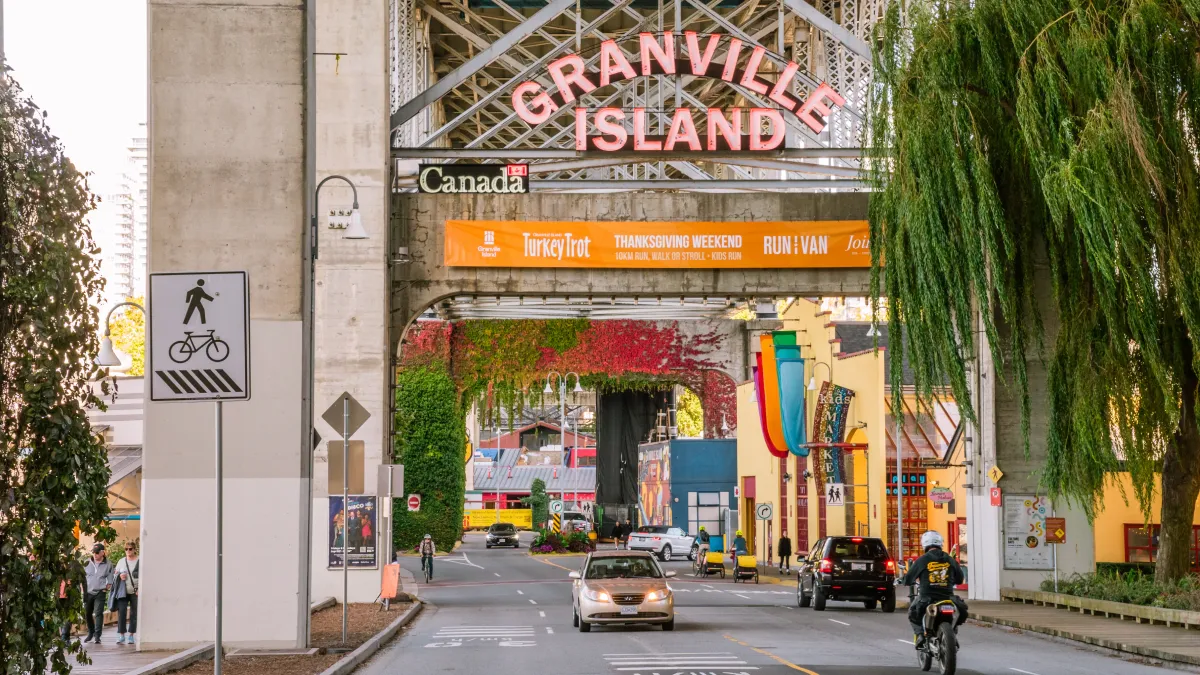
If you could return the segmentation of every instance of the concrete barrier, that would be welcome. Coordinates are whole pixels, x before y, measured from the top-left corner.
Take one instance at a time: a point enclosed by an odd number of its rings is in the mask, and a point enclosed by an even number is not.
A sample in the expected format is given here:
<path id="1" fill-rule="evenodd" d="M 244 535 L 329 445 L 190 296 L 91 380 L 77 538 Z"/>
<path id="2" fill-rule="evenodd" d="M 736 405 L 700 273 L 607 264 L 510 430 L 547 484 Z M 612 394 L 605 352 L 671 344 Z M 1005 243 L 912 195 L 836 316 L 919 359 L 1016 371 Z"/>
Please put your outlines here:
<path id="1" fill-rule="evenodd" d="M 1171 609 L 1107 601 L 1057 593 L 1016 589 L 1001 589 L 1001 598 L 1005 600 L 1063 608 L 1086 614 L 1132 619 L 1139 623 L 1160 624 L 1168 626 L 1178 626 L 1188 629 L 1200 629 L 1200 612 Z"/>
<path id="2" fill-rule="evenodd" d="M 169 656 L 126 673 L 126 675 L 160 675 L 180 670 L 194 663 L 204 660 L 211 660 L 213 656 L 213 643 L 209 643 L 195 646 L 183 651 Z"/>
<path id="3" fill-rule="evenodd" d="M 387 627 L 328 668 L 320 675 L 347 675 L 373 655 L 387 642 L 393 638 L 399 630 L 409 623 L 422 609 L 423 603 L 417 600 L 400 616 Z"/>

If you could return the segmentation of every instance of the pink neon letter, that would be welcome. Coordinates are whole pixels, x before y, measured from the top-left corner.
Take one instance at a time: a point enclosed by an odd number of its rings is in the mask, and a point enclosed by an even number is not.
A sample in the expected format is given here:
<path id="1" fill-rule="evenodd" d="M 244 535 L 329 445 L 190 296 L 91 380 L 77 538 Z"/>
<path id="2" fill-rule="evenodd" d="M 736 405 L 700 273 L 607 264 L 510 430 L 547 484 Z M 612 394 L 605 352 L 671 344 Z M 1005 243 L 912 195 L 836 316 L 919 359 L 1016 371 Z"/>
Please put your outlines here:
<path id="1" fill-rule="evenodd" d="M 601 134 L 613 136 L 612 141 L 603 136 L 597 137 L 594 142 L 597 149 L 604 151 L 616 151 L 622 149 L 627 142 L 628 134 L 621 122 L 625 117 L 624 112 L 618 108 L 602 108 L 596 112 L 596 127 Z M 614 121 L 610 122 L 608 117 L 612 117 Z"/>
<path id="2" fill-rule="evenodd" d="M 663 148 L 668 151 L 673 150 L 676 143 L 681 141 L 686 143 L 691 150 L 698 151 L 702 149 L 691 113 L 691 109 L 686 107 L 676 109 Z"/>
<path id="3" fill-rule="evenodd" d="M 742 44 L 741 40 L 736 38 L 732 38 L 729 46 L 723 71 L 720 79 L 728 82 L 732 82 Z"/>
<path id="4" fill-rule="evenodd" d="M 796 105 L 796 101 L 787 95 L 786 91 L 792 80 L 799 70 L 799 66 L 794 62 L 789 62 L 779 77 L 779 78 L 769 95 L 770 100 L 774 101 L 787 110 L 792 110 Z"/>
<path id="5" fill-rule="evenodd" d="M 587 151 L 586 120 L 586 108 L 577 107 L 575 110 L 575 124 L 576 146 L 576 151 Z"/>
<path id="6" fill-rule="evenodd" d="M 758 82 L 755 78 L 763 56 L 766 50 L 760 46 L 755 46 L 748 60 L 747 65 L 740 82 L 744 86 L 760 94 L 766 94 L 768 91 L 766 85 Z"/>
<path id="7" fill-rule="evenodd" d="M 642 75 L 651 75 L 650 58 L 652 54 L 662 68 L 664 73 L 672 75 L 676 72 L 675 66 L 674 45 L 673 33 L 667 32 L 662 33 L 663 46 L 660 46 L 653 33 L 644 32 L 639 34 L 640 55 Z"/>
<path id="8" fill-rule="evenodd" d="M 645 140 L 646 124 L 646 114 L 644 108 L 634 108 L 634 151 L 660 151 L 662 148 L 662 142 L 657 140 L 649 141 Z"/>
<path id="9" fill-rule="evenodd" d="M 826 83 L 822 83 L 795 112 L 808 126 L 818 133 L 822 132 L 827 124 L 826 120 L 815 116 L 814 111 L 827 118 L 831 111 L 824 101 L 827 97 L 834 105 L 841 106 L 846 102 L 835 90 Z"/>
<path id="10" fill-rule="evenodd" d="M 699 54 L 698 35 L 695 31 L 686 31 L 685 36 L 691 67 L 692 74 L 699 76 L 705 75 L 720 41 L 720 35 L 714 34 L 710 36 L 703 55 Z"/>
<path id="11" fill-rule="evenodd" d="M 559 109 L 557 105 L 546 92 L 539 92 L 541 86 L 536 82 L 528 81 L 520 84 L 515 88 L 512 97 L 513 108 L 520 118 L 531 125 L 539 124 L 547 120 L 553 112 Z M 525 102 L 525 94 L 537 94 L 530 103 L 534 106 L 532 110 Z"/>
<path id="12" fill-rule="evenodd" d="M 750 135 L 750 151 L 762 151 L 773 150 L 781 145 L 785 137 L 785 131 L 783 119 L 781 113 L 775 109 L 753 108 L 749 112 Z M 770 120 L 773 134 L 767 139 L 762 139 L 762 124 L 765 119 Z"/>
<path id="13" fill-rule="evenodd" d="M 740 151 L 742 138 L 741 123 L 741 115 L 742 111 L 739 107 L 731 109 L 732 123 L 725 118 L 722 110 L 718 108 L 709 108 L 707 122 L 707 150 L 712 151 L 717 150 L 717 133 L 724 137 L 730 150 L 735 151 Z"/>
<path id="14" fill-rule="evenodd" d="M 609 85 L 612 81 L 611 76 L 618 74 L 622 76 L 616 79 L 632 79 L 636 77 L 636 73 L 618 45 L 615 40 L 607 40 L 600 43 L 599 62 L 600 87 Z"/>
<path id="15" fill-rule="evenodd" d="M 589 80 L 585 72 L 585 63 L 581 57 L 573 53 L 551 62 L 548 66 L 551 76 L 563 98 L 563 103 L 569 103 L 575 100 L 576 96 L 570 85 L 574 84 L 580 88 L 582 93 L 588 93 L 595 89 L 596 85 Z M 562 71 L 568 67 L 572 69 L 568 75 Z"/>

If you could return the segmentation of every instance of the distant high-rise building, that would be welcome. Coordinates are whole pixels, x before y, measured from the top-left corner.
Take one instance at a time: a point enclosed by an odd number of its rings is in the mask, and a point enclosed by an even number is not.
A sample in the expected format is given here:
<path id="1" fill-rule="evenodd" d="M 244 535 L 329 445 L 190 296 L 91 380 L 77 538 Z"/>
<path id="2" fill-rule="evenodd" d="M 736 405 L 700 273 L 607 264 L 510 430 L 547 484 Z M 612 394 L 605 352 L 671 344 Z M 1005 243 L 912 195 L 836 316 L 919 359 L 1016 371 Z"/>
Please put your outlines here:
<path id="1" fill-rule="evenodd" d="M 134 244 L 133 233 L 125 227 L 125 195 L 119 193 L 100 196 L 98 207 L 89 214 L 89 224 L 95 241 L 100 249 L 101 275 L 106 281 L 104 292 L 103 306 L 110 306 L 133 295 Z"/>
<path id="2" fill-rule="evenodd" d="M 146 123 L 141 123 L 127 150 L 127 165 L 122 188 L 124 200 L 124 227 L 132 238 L 132 250 L 133 254 L 130 296 L 144 296 L 146 291 L 148 219 L 148 173 L 147 132 Z"/>

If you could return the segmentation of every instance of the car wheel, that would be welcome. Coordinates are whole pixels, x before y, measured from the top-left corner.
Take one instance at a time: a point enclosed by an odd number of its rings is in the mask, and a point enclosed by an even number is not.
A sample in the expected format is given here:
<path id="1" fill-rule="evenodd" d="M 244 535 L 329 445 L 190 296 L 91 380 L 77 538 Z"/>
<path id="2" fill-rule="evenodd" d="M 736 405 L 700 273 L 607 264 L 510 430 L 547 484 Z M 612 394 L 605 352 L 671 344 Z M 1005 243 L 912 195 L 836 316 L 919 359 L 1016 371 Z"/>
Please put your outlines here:
<path id="1" fill-rule="evenodd" d="M 881 608 L 884 613 L 894 613 L 896 606 L 896 594 L 894 590 L 888 592 L 886 596 L 882 599 Z"/>
<path id="2" fill-rule="evenodd" d="M 877 600 L 867 600 L 863 601 L 864 607 L 868 610 L 872 610 L 876 609 L 877 604 Z"/>
<path id="3" fill-rule="evenodd" d="M 673 617 L 667 622 L 662 624 L 662 629 L 665 631 L 673 631 L 675 627 L 675 621 Z"/>
<path id="4" fill-rule="evenodd" d="M 491 549 L 492 547 L 492 545 L 490 544 L 486 544 L 486 549 Z"/>
<path id="5" fill-rule="evenodd" d="M 660 559 L 664 562 L 669 562 L 671 559 L 672 551 L 671 547 L 668 543 L 666 546 L 665 544 L 660 554 Z"/>
<path id="6" fill-rule="evenodd" d="M 811 595 L 804 593 L 802 588 L 798 586 L 797 593 L 797 600 L 799 608 L 806 608 L 810 606 L 812 599 Z"/>
<path id="7" fill-rule="evenodd" d="M 694 546 L 689 550 L 688 559 L 690 561 L 695 561 L 698 553 L 698 546 Z"/>
<path id="8" fill-rule="evenodd" d="M 581 616 L 578 619 L 578 628 L 579 632 L 584 633 L 591 632 L 592 625 L 583 620 Z"/>
<path id="9" fill-rule="evenodd" d="M 573 608 L 572 612 L 573 616 L 573 627 L 579 627 L 579 616 L 576 610 Z"/>
<path id="10" fill-rule="evenodd" d="M 813 599 L 813 607 L 815 611 L 825 611 L 826 607 L 826 596 L 823 588 L 819 586 L 814 586 Z"/>

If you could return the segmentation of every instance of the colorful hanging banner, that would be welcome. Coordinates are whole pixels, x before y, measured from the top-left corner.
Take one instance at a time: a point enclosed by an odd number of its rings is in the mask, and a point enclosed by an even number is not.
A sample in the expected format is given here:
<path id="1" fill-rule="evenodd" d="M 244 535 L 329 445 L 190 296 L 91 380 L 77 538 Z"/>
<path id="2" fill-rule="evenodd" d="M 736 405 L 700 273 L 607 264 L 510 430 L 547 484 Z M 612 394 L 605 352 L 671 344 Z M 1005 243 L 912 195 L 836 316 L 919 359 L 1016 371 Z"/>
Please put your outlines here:
<path id="1" fill-rule="evenodd" d="M 820 443 L 844 443 L 849 405 L 855 394 L 853 390 L 824 381 L 821 387 L 814 416 L 813 437 Z M 820 469 L 827 483 L 845 483 L 842 458 L 842 448 L 826 448 Z"/>
<path id="2" fill-rule="evenodd" d="M 787 445 L 783 430 L 777 367 L 775 360 L 774 343 L 770 334 L 765 333 L 760 336 L 761 354 L 761 370 L 763 381 L 763 395 L 759 398 L 765 410 L 766 423 L 764 427 L 764 435 L 768 440 L 768 444 L 779 450 L 786 451 Z"/>
<path id="3" fill-rule="evenodd" d="M 765 397 L 764 386 L 762 372 L 762 353 L 755 353 L 756 366 L 753 369 L 754 383 L 757 402 L 756 405 L 758 410 L 760 421 L 760 425 L 763 431 L 765 444 L 772 455 L 778 458 L 786 457 L 788 453 L 786 449 L 777 448 L 773 443 L 767 431 L 766 408 L 764 403 Z"/>
<path id="4" fill-rule="evenodd" d="M 782 424 L 787 448 L 791 453 L 800 457 L 807 457 L 809 453 L 805 425 L 806 408 L 805 403 L 804 361 L 801 357 L 800 347 L 795 344 L 796 336 L 794 331 L 780 331 L 772 334 L 774 345 L 780 396 L 780 405 Z"/>

